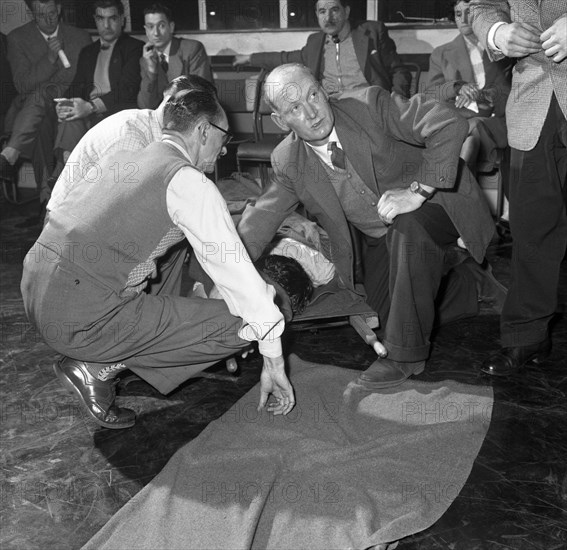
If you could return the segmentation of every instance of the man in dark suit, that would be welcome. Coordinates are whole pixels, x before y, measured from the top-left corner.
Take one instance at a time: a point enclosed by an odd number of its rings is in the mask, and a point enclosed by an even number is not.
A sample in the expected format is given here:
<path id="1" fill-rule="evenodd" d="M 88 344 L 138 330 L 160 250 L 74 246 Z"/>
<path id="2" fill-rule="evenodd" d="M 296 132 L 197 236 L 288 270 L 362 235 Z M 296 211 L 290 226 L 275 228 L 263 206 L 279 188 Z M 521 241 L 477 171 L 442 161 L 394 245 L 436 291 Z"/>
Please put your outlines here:
<path id="1" fill-rule="evenodd" d="M 95 21 L 100 39 L 82 50 L 79 59 L 79 67 L 72 83 L 65 96 L 71 99 L 71 103 L 59 103 L 56 109 L 60 123 L 55 147 L 64 163 L 72 150 L 87 130 L 103 118 L 118 111 L 137 107 L 136 100 L 140 84 L 139 60 L 142 52 L 143 43 L 123 33 L 124 19 L 124 8 L 120 0 L 96 0 L 93 4 Z"/>
<path id="2" fill-rule="evenodd" d="M 244 244 L 253 258 L 261 254 L 283 220 L 301 203 L 329 235 L 331 255 L 343 287 L 353 290 L 353 254 L 348 222 L 364 234 L 365 246 L 363 261 L 368 302 L 380 315 L 387 358 L 378 359 L 359 379 L 374 389 L 393 386 L 422 371 L 429 353 L 431 331 L 437 314 L 441 321 L 477 314 L 479 300 L 484 297 L 502 301 L 501 288 L 479 265 L 495 229 L 492 219 L 477 183 L 458 156 L 467 130 L 467 123 L 443 105 L 416 95 L 408 101 L 377 86 L 344 94 L 340 98 L 328 100 L 320 85 L 306 67 L 298 64 L 287 64 L 274 69 L 265 82 L 266 100 L 273 110 L 273 122 L 292 133 L 278 145 L 272 155 L 273 178 L 255 205 L 247 208 L 238 227 Z M 467 248 L 471 256 L 446 274 L 443 293 L 439 292 L 448 261 L 458 242 Z M 442 302 L 440 309 L 435 308 L 437 299 Z"/>
<path id="3" fill-rule="evenodd" d="M 235 56 L 234 65 L 250 64 L 271 69 L 284 63 L 300 63 L 306 65 L 321 83 L 326 92 L 330 95 L 371 85 L 377 85 L 389 91 L 394 91 L 406 97 L 410 95 L 411 74 L 404 66 L 396 50 L 395 43 L 389 36 L 385 25 L 378 21 L 367 21 L 351 24 L 349 20 L 350 8 L 348 0 L 317 0 L 315 9 L 321 31 L 309 36 L 306 44 L 301 50 L 276 52 L 266 52 Z"/>
<path id="4" fill-rule="evenodd" d="M 561 265 L 567 245 L 567 7 L 565 0 L 513 0 L 503 1 L 471 0 L 472 27 L 492 59 L 517 58 L 512 77 L 512 90 L 506 106 L 508 138 L 511 149 L 510 192 L 510 225 L 513 241 L 510 291 L 503 308 L 501 322 L 501 348 L 483 362 L 481 370 L 489 375 L 505 376 L 516 373 L 527 364 L 540 362 L 549 355 L 551 347 L 550 322 L 556 311 Z"/>
<path id="5" fill-rule="evenodd" d="M 11 31 L 7 38 L 8 51 L 7 55 L 18 95 L 14 100 L 9 114 L 10 122 L 7 129 L 11 131 L 10 139 L 0 154 L 0 177 L 14 178 L 18 159 L 22 156 L 32 158 L 36 183 L 40 189 L 40 201 L 46 202 L 49 194 L 47 187 L 47 173 L 52 166 L 52 155 L 56 126 L 53 104 L 53 98 L 61 97 L 73 79 L 78 67 L 78 56 L 83 47 L 91 43 L 90 35 L 84 30 L 73 27 L 60 21 L 62 7 L 60 0 L 25 0 L 33 20 Z"/>
<path id="6" fill-rule="evenodd" d="M 206 51 L 202 43 L 196 40 L 178 38 L 174 36 L 175 24 L 171 10 L 166 6 L 155 2 L 144 10 L 144 25 L 148 42 L 144 45 L 143 54 L 140 59 L 141 85 L 138 97 L 138 104 L 139 108 L 155 109 L 162 101 L 164 91 L 172 80 L 180 76 L 197 75 L 213 83 L 212 71 Z"/>
<path id="7" fill-rule="evenodd" d="M 434 49 L 430 57 L 427 88 L 425 94 L 452 107 L 469 121 L 469 134 L 465 141 L 461 155 L 473 172 L 481 165 L 489 172 L 497 158 L 497 150 L 507 148 L 507 133 L 505 115 L 505 106 L 510 92 L 512 61 L 507 58 L 492 62 L 474 34 L 470 21 L 470 13 L 469 0 L 454 0 L 451 9 L 450 18 L 455 20 L 459 33 L 455 39 Z"/>

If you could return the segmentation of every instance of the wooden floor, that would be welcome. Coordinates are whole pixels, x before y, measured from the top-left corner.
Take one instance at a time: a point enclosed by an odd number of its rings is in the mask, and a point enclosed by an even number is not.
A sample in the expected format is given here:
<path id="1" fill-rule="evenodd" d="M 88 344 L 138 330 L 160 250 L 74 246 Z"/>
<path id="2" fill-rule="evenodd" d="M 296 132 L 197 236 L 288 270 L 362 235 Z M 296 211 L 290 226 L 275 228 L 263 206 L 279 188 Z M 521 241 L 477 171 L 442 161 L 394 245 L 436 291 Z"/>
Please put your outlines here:
<path id="1" fill-rule="evenodd" d="M 175 451 L 191 440 L 257 382 L 261 366 L 258 355 L 242 360 L 238 377 L 228 374 L 222 365 L 212 368 L 165 398 L 133 375 L 119 382 L 119 403 L 135 409 L 139 416 L 134 428 L 116 431 L 99 428 L 85 417 L 73 397 L 63 389 L 53 374 L 52 365 L 57 357 L 25 318 L 20 292 L 21 260 L 38 235 L 39 227 L 15 228 L 36 206 L 15 207 L 2 202 L 1 207 L 1 325 L 0 352 L 2 496 L 0 518 L 0 549 L 59 550 L 79 548 L 125 503 L 156 475 Z M 553 352 L 546 364 L 527 368 L 522 375 L 506 380 L 491 380 L 479 375 L 478 367 L 485 355 L 498 346 L 498 318 L 490 313 L 444 326 L 436 335 L 432 356 L 419 380 L 453 379 L 472 384 L 494 384 L 495 404 L 490 430 L 463 491 L 435 526 L 400 542 L 399 549 L 502 550 L 565 550 L 567 544 L 567 318 L 564 312 L 567 301 L 567 278 L 563 272 L 560 291 L 560 310 L 553 331 Z M 373 353 L 348 326 L 311 332 L 292 332 L 287 335 L 286 350 L 308 360 L 361 370 L 373 361 Z M 489 251 L 496 275 L 504 284 L 508 281 L 510 244 L 494 244 Z"/>

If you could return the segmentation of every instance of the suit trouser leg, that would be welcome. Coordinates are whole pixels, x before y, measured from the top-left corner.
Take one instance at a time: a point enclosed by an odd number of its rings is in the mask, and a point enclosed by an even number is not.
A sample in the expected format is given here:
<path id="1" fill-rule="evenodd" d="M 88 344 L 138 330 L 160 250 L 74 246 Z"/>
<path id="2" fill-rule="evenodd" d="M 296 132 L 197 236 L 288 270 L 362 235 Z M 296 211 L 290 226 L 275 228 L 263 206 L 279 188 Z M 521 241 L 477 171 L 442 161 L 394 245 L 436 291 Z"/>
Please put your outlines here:
<path id="1" fill-rule="evenodd" d="M 36 183 L 40 196 L 40 201 L 47 201 L 51 192 L 47 187 L 47 177 L 53 167 L 53 147 L 55 138 L 56 122 L 56 117 L 51 95 L 52 89 L 39 90 L 35 93 L 17 98 L 18 110 L 13 121 L 10 138 L 6 145 L 18 151 L 20 155 L 32 161 Z"/>
<path id="2" fill-rule="evenodd" d="M 513 252 L 511 266 L 511 283 L 501 317 L 501 339 L 503 348 L 540 343 L 546 338 L 550 321 L 557 307 L 557 295 L 561 263 L 567 246 L 567 221 L 565 191 L 567 175 L 567 123 L 554 96 L 553 97 L 541 135 L 534 149 L 527 151 L 511 150 L 510 192 L 510 225 L 513 238 Z"/>
<path id="3" fill-rule="evenodd" d="M 478 298 L 474 277 L 468 269 L 453 269 L 445 274 L 447 247 L 457 244 L 458 232 L 441 206 L 427 203 L 415 212 L 398 216 L 383 238 L 371 241 L 372 245 L 367 247 L 365 258 L 365 287 L 368 293 L 368 303 L 379 313 L 383 329 L 380 334 L 392 360 L 411 362 L 427 359 L 429 353 L 431 332 L 436 321 L 446 322 L 478 313 Z M 440 293 L 442 279 L 443 287 Z"/>
<path id="4" fill-rule="evenodd" d="M 129 368 L 156 369 L 175 367 L 185 370 L 185 380 L 250 344 L 240 338 L 237 333 L 243 321 L 230 313 L 224 301 L 166 295 L 151 295 L 142 293 L 129 299 L 121 299 L 114 291 L 69 262 L 49 256 L 52 261 L 46 261 L 45 251 L 36 245 L 33 255 L 26 256 L 21 287 L 26 312 L 48 345 L 64 355 L 80 360 L 105 364 L 122 363 Z M 163 380 L 158 390 L 166 394 L 179 384 Z"/>
<path id="5" fill-rule="evenodd" d="M 181 292 L 182 274 L 188 246 L 187 240 L 183 241 L 169 250 L 167 254 L 160 262 L 158 266 L 160 276 L 158 281 L 151 283 L 149 293 L 153 295 L 165 295 L 180 296 Z M 139 367 L 130 367 L 134 373 L 157 389 L 162 393 L 168 393 L 181 384 L 193 376 L 193 373 L 184 368 L 176 367 L 166 367 L 158 369 L 151 369 Z"/>

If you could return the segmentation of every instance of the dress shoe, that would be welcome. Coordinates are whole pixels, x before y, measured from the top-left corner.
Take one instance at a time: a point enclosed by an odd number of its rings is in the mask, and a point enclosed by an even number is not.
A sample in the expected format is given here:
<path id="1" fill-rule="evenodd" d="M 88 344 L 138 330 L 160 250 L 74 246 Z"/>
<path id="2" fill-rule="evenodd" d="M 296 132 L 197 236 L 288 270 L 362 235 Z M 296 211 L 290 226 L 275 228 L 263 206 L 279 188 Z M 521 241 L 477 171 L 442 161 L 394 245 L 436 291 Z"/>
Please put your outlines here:
<path id="1" fill-rule="evenodd" d="M 477 285 L 478 301 L 487 305 L 496 313 L 500 316 L 507 294 L 507 289 L 494 277 L 491 265 L 485 260 L 482 264 L 478 264 L 473 258 L 469 258 L 461 264 L 465 266 L 472 272 Z"/>
<path id="2" fill-rule="evenodd" d="M 551 340 L 548 338 L 538 344 L 503 348 L 489 357 L 482 363 L 481 372 L 495 376 L 508 376 L 516 372 L 522 367 L 529 363 L 538 363 L 550 355 L 551 347 Z"/>
<path id="3" fill-rule="evenodd" d="M 135 422 L 135 412 L 129 409 L 122 409 L 114 405 L 116 394 L 115 390 L 116 380 L 100 381 L 90 373 L 85 362 L 65 357 L 53 365 L 55 373 L 66 389 L 74 393 L 93 420 L 103 427 L 114 429 L 130 428 Z"/>
<path id="4" fill-rule="evenodd" d="M 400 362 L 385 358 L 380 358 L 370 365 L 370 367 L 359 376 L 358 382 L 366 387 L 374 389 L 381 389 L 396 386 L 404 382 L 409 376 L 423 372 L 425 365 L 425 361 L 411 362 Z"/>

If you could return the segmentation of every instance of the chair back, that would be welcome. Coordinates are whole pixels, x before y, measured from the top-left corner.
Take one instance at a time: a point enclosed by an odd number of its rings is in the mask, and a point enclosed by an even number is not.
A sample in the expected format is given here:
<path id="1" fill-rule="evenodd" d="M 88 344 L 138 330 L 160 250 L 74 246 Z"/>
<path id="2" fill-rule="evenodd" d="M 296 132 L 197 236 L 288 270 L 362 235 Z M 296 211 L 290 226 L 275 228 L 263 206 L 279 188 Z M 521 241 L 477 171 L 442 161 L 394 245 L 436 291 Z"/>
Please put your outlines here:
<path id="1" fill-rule="evenodd" d="M 253 111 L 252 118 L 253 116 L 253 124 L 254 140 L 257 142 L 262 141 L 264 138 L 263 117 L 271 114 L 272 111 L 263 99 L 263 86 L 266 78 L 269 73 L 268 69 L 262 69 L 257 78 L 254 92 Z"/>
<path id="2" fill-rule="evenodd" d="M 404 62 L 404 66 L 407 67 L 411 74 L 412 78 L 410 85 L 410 97 L 419 92 L 419 86 L 421 74 L 422 70 L 420 65 L 418 63 L 410 62 Z"/>

